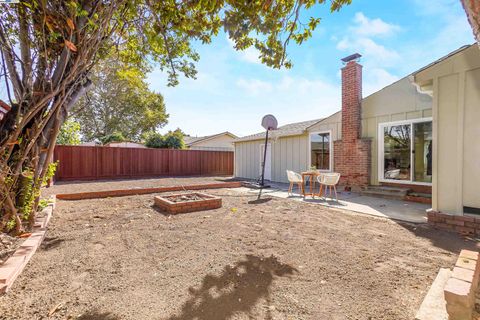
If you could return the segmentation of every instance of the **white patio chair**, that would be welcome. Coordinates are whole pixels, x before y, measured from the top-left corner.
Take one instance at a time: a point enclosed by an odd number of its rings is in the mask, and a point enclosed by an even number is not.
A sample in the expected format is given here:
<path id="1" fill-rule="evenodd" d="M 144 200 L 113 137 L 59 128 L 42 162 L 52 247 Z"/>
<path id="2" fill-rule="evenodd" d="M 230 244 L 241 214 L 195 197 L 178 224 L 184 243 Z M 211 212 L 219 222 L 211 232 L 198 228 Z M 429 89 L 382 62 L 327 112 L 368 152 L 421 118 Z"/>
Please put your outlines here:
<path id="1" fill-rule="evenodd" d="M 303 193 L 303 180 L 301 175 L 295 172 L 290 170 L 286 170 L 288 180 L 290 183 L 290 185 L 288 191 L 288 195 L 292 194 L 292 192 L 294 184 L 298 184 L 297 185 L 300 191 L 300 193 Z"/>
<path id="2" fill-rule="evenodd" d="M 321 198 L 324 185 L 325 187 L 325 196 L 326 198 L 327 190 L 330 189 L 330 198 L 332 198 L 332 188 L 333 188 L 335 195 L 336 200 L 338 203 L 338 198 L 337 194 L 336 185 L 338 184 L 341 174 L 339 173 L 323 173 L 317 177 L 317 181 L 318 181 L 320 185 L 319 195 Z"/>

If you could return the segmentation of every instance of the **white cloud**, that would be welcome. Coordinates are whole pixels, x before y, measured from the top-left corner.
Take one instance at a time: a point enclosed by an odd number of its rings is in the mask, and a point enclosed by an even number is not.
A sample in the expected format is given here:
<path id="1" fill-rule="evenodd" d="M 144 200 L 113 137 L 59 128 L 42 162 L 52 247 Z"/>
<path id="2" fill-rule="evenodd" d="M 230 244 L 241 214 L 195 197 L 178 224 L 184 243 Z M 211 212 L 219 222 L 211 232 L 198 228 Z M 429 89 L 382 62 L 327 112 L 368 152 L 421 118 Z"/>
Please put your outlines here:
<path id="1" fill-rule="evenodd" d="M 354 25 L 348 29 L 350 31 L 348 35 L 344 36 L 337 44 L 336 49 L 343 51 L 358 52 L 367 59 L 369 59 L 379 65 L 384 66 L 392 65 L 399 60 L 400 56 L 395 50 L 389 49 L 375 41 L 372 38 L 376 36 L 390 36 L 401 29 L 398 25 L 388 23 L 379 18 L 371 19 L 366 16 L 361 12 L 357 12 L 353 20 Z"/>
<path id="2" fill-rule="evenodd" d="M 344 38 L 338 42 L 336 48 L 339 50 L 345 51 L 346 50 L 351 49 L 352 43 L 350 39 L 346 37 Z"/>
<path id="3" fill-rule="evenodd" d="M 237 86 L 245 90 L 247 94 L 252 95 L 257 95 L 262 93 L 268 93 L 272 91 L 273 87 L 274 86 L 270 83 L 262 80 L 256 79 L 247 79 L 241 78 L 236 81 Z"/>
<path id="4" fill-rule="evenodd" d="M 370 38 L 364 37 L 353 39 L 346 37 L 337 43 L 337 49 L 344 51 L 346 50 L 359 52 L 363 56 L 374 59 L 377 63 L 381 63 L 387 65 L 392 64 L 398 60 L 400 56 L 395 50 L 388 49 L 384 46 L 379 44 Z"/>
<path id="5" fill-rule="evenodd" d="M 339 84 L 319 79 L 311 79 L 300 76 L 285 75 L 268 82 L 263 80 L 253 79 L 246 81 L 242 78 L 236 83 L 247 92 L 244 103 L 248 103 L 253 104 L 253 110 L 256 114 L 253 118 L 260 119 L 262 114 L 271 113 L 276 115 L 281 123 L 286 123 L 310 119 L 314 119 L 328 116 L 340 109 L 341 91 Z M 250 100 L 251 92 L 250 84 L 254 85 L 255 95 Z"/>
<path id="6" fill-rule="evenodd" d="M 206 135 L 228 130 L 240 136 L 250 134 L 261 131 L 260 120 L 266 114 L 275 114 L 280 124 L 283 124 L 326 117 L 340 110 L 341 106 L 341 91 L 339 83 L 336 78 L 332 82 L 318 78 L 313 79 L 291 74 L 291 69 L 268 80 L 256 78 L 243 77 L 224 83 L 224 87 L 209 95 L 208 100 L 198 96 L 192 101 L 190 97 L 197 93 L 191 89 L 178 96 L 166 96 L 167 110 L 170 114 L 169 123 L 162 131 L 172 130 L 179 127 L 186 132 L 196 135 Z M 234 83 L 233 87 L 228 83 Z"/>
<path id="7" fill-rule="evenodd" d="M 398 25 L 388 23 L 379 18 L 371 19 L 367 17 L 361 12 L 356 12 L 355 16 L 353 21 L 357 24 L 354 28 L 353 26 L 352 29 L 356 34 L 364 36 L 371 37 L 379 35 L 384 36 L 388 36 L 393 34 L 401 29 Z"/>
<path id="8" fill-rule="evenodd" d="M 253 78 L 249 79 L 241 78 L 236 81 L 237 86 L 246 91 L 247 94 L 254 95 L 260 95 L 276 93 L 279 94 L 289 93 L 293 96 L 304 95 L 308 95 L 326 92 L 339 89 L 334 85 L 326 81 L 315 79 L 310 79 L 302 77 L 285 75 L 282 77 L 271 82 Z M 340 94 L 338 91 L 336 94 Z"/>

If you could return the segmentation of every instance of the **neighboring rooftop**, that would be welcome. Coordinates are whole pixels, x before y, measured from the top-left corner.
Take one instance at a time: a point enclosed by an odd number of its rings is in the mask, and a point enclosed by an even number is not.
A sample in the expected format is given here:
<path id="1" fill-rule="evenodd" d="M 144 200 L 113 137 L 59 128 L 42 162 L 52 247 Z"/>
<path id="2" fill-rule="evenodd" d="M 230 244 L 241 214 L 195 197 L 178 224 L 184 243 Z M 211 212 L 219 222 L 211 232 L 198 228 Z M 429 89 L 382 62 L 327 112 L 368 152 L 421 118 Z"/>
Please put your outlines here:
<path id="1" fill-rule="evenodd" d="M 279 127 L 277 130 L 273 130 L 269 132 L 269 138 L 276 138 L 286 136 L 290 136 L 303 134 L 307 128 L 324 119 L 314 119 L 316 120 L 311 120 L 294 123 L 287 124 Z M 253 140 L 258 140 L 265 139 L 265 132 L 260 132 L 262 133 L 258 133 L 251 135 L 246 136 L 236 139 L 234 142 L 248 141 Z"/>
<path id="2" fill-rule="evenodd" d="M 184 139 L 185 145 L 190 146 L 197 143 L 204 141 L 220 136 L 225 135 L 229 135 L 233 138 L 237 138 L 237 136 L 227 131 L 216 134 L 205 136 L 198 137 L 188 136 L 184 136 Z"/>

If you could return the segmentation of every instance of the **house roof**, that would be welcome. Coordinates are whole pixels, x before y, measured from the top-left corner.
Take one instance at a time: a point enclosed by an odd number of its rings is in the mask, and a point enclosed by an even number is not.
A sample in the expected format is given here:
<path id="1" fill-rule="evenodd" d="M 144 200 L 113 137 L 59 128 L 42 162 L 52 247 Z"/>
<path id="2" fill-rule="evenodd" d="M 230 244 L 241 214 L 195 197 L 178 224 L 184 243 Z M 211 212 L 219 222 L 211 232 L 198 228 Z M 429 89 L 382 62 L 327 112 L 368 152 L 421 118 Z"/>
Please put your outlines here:
<path id="1" fill-rule="evenodd" d="M 269 131 L 269 137 L 274 138 L 297 135 L 303 134 L 307 128 L 323 120 L 324 119 L 316 119 L 314 120 L 310 120 L 299 122 L 288 124 L 281 126 L 276 130 Z M 260 132 L 262 133 L 257 133 L 252 135 L 244 136 L 233 141 L 238 142 L 265 139 L 265 132 Z"/>
<path id="2" fill-rule="evenodd" d="M 298 135 L 302 134 L 307 130 L 316 124 L 335 115 L 336 113 L 341 112 L 341 110 L 336 112 L 325 118 L 294 123 L 284 125 L 280 127 L 276 130 L 269 133 L 269 137 L 276 138 L 286 136 Z M 436 60 L 429 64 L 411 73 L 405 77 L 396 81 L 386 87 L 405 78 L 410 76 L 414 76 L 418 73 L 435 65 L 451 57 L 456 54 L 465 50 L 476 44 L 476 43 L 469 45 L 465 45 Z M 233 142 L 240 142 L 247 141 L 260 140 L 265 138 L 265 132 L 245 136 L 237 139 Z M 368 96 L 370 96 L 384 89 L 383 88 L 373 93 Z M 364 100 L 367 97 L 363 97 Z"/>
<path id="3" fill-rule="evenodd" d="M 411 75 L 415 75 L 439 63 L 440 63 L 456 54 L 461 52 L 471 47 L 471 46 L 478 45 L 476 43 L 469 45 L 465 45 L 455 50 L 425 66 L 411 73 Z"/>
<path id="4" fill-rule="evenodd" d="M 131 143 L 133 144 L 144 145 L 143 143 L 137 142 L 126 140 L 124 141 L 113 141 L 106 144 L 103 146 L 108 146 L 114 144 Z"/>
<path id="5" fill-rule="evenodd" d="M 190 146 L 200 142 L 202 142 L 218 137 L 224 135 L 228 135 L 235 139 L 235 138 L 239 138 L 237 136 L 227 131 L 216 134 L 207 136 L 198 137 L 186 136 L 184 137 L 184 141 L 187 146 Z"/>
<path id="6" fill-rule="evenodd" d="M 0 110 L 0 111 L 5 112 L 9 112 L 11 109 L 11 107 L 6 103 L 2 100 L 0 98 L 0 108 L 4 109 L 2 110 Z"/>

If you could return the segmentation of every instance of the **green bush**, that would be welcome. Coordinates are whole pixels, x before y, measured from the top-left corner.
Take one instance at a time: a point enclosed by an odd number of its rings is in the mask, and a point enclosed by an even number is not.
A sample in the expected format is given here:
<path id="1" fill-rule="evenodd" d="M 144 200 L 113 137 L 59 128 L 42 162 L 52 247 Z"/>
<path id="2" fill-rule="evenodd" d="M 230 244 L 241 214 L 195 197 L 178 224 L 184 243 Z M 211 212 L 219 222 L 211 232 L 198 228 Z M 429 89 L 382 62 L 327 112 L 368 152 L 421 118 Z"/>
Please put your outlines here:
<path id="1" fill-rule="evenodd" d="M 174 131 L 170 131 L 164 135 L 156 132 L 152 132 L 145 135 L 145 146 L 152 148 L 157 148 L 180 149 L 185 149 L 184 138 L 184 134 L 179 128 Z"/>
<path id="2" fill-rule="evenodd" d="M 126 139 L 121 132 L 114 132 L 114 133 L 107 135 L 99 139 L 103 145 L 105 145 L 112 142 L 121 142 L 126 141 Z"/>
<path id="3" fill-rule="evenodd" d="M 146 138 L 145 139 L 145 146 L 149 148 L 164 148 L 164 137 L 159 133 L 154 132 L 149 134 L 148 134 Z"/>

